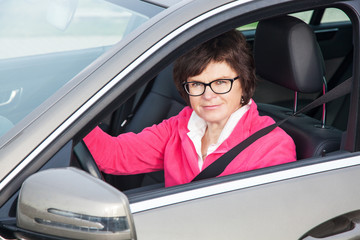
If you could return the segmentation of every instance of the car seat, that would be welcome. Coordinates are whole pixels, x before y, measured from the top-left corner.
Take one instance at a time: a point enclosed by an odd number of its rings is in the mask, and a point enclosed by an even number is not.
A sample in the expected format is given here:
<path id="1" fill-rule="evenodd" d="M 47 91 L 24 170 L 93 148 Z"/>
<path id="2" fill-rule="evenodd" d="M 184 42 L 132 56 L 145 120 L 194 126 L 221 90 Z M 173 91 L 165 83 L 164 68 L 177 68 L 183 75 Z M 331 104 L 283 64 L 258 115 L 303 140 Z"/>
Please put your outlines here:
<path id="1" fill-rule="evenodd" d="M 187 105 L 176 88 L 172 78 L 172 72 L 173 66 L 169 65 L 159 73 L 150 85 L 149 89 L 142 92 L 143 96 L 138 96 L 139 100 L 134 103 L 137 107 L 135 112 L 130 113 L 133 115 L 122 129 L 123 132 L 130 132 L 139 133 L 145 128 L 159 123 L 164 120 L 176 115 Z M 109 183 L 121 190 L 125 190 L 164 182 L 164 174 L 162 170 L 158 172 L 155 172 L 143 174 L 129 175 L 106 175 L 105 177 Z"/>
<path id="2" fill-rule="evenodd" d="M 254 46 L 254 52 L 255 64 L 258 77 L 263 80 L 269 81 L 294 91 L 295 99 L 294 110 L 287 108 L 270 104 L 258 104 L 260 114 L 270 116 L 276 121 L 282 120 L 297 110 L 296 95 L 302 93 L 313 93 L 322 92 L 326 83 L 324 80 L 325 74 L 324 60 L 312 29 L 304 22 L 294 17 L 288 16 L 283 16 L 260 21 L 256 30 Z M 304 114 L 292 118 L 280 126 L 293 138 L 296 145 L 297 158 L 301 159 L 324 155 L 339 149 L 341 141 L 342 132 L 330 126 L 323 125 L 322 121 L 310 117 Z M 323 114 L 325 120 L 325 111 Z"/>
<path id="3" fill-rule="evenodd" d="M 176 115 L 185 107 L 186 103 L 180 95 L 175 86 L 172 76 L 172 72 L 173 66 L 169 65 L 163 70 L 159 74 L 154 80 L 150 90 L 144 99 L 129 123 L 128 123 L 124 129 L 125 132 L 133 132 L 137 133 L 141 131 L 146 127 L 156 124 L 160 123 L 161 121 L 170 117 Z"/>

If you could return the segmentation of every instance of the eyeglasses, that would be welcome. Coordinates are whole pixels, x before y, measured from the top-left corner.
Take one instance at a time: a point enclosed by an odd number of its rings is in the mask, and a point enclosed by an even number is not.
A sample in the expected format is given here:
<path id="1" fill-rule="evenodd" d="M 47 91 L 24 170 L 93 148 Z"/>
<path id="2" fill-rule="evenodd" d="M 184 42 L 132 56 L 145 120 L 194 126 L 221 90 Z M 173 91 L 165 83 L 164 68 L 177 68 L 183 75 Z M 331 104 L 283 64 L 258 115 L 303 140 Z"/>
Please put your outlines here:
<path id="1" fill-rule="evenodd" d="M 233 83 L 235 80 L 239 79 L 240 76 L 238 76 L 232 79 L 219 79 L 209 82 L 211 83 L 206 83 L 194 81 L 190 82 L 185 82 L 184 81 L 183 86 L 186 92 L 191 96 L 200 96 L 204 93 L 207 86 L 209 86 L 212 91 L 217 94 L 225 94 L 231 91 Z"/>

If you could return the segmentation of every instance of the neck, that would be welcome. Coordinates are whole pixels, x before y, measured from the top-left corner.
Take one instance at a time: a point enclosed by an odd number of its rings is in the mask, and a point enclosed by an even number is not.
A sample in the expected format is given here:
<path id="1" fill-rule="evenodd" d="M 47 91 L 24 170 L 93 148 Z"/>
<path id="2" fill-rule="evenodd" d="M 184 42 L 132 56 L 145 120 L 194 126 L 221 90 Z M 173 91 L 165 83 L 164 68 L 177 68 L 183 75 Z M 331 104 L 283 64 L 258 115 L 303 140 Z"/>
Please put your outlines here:
<path id="1" fill-rule="evenodd" d="M 206 131 L 203 138 L 206 138 L 207 140 L 210 144 L 214 144 L 217 143 L 219 137 L 224 127 L 224 126 L 216 124 L 208 124 L 207 127 Z"/>
<path id="2" fill-rule="evenodd" d="M 203 158 L 205 158 L 207 154 L 208 147 L 212 144 L 216 144 L 218 140 L 224 126 L 222 126 L 215 124 L 208 124 L 207 128 L 204 135 L 202 139 L 202 154 Z"/>

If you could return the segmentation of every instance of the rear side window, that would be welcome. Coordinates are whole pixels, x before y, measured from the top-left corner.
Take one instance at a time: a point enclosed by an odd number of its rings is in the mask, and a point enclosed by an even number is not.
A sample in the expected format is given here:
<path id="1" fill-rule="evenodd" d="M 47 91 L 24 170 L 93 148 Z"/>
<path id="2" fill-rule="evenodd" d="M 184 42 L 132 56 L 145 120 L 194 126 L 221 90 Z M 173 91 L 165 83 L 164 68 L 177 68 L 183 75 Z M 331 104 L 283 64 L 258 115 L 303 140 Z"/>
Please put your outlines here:
<path id="1" fill-rule="evenodd" d="M 321 23 L 325 23 L 342 22 L 350 22 L 350 20 L 348 16 L 341 10 L 336 8 L 326 8 L 322 18 Z"/>
<path id="2" fill-rule="evenodd" d="M 302 20 L 307 23 L 309 23 L 313 13 L 313 10 L 309 10 L 311 11 L 297 12 L 299 13 L 289 14 L 290 15 L 296 17 Z M 258 22 L 253 22 L 255 23 L 251 23 L 240 27 L 237 29 L 241 31 L 251 30 L 255 30 L 257 26 Z"/>
<path id="3" fill-rule="evenodd" d="M 292 14 L 289 14 L 289 15 L 300 19 L 306 23 L 309 24 L 314 11 L 312 10 L 309 11 L 305 11 Z"/>
<path id="4" fill-rule="evenodd" d="M 329 23 L 346 22 L 350 22 L 350 20 L 348 16 L 341 10 L 336 8 L 326 8 L 321 19 L 321 24 L 324 23 Z M 309 24 L 313 16 L 314 12 L 314 10 L 308 10 L 310 11 L 305 11 L 292 14 L 289 14 L 289 15 L 300 19 Z M 251 30 L 255 30 L 257 26 L 258 22 L 253 22 L 255 23 L 248 24 L 238 28 L 241 31 Z"/>

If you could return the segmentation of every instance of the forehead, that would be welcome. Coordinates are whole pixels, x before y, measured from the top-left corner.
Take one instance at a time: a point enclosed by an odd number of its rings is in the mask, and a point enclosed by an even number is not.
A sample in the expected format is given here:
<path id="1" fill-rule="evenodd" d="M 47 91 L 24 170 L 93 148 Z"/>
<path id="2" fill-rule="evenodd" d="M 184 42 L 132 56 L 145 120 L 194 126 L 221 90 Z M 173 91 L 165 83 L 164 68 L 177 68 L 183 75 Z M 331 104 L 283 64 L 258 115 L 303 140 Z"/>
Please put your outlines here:
<path id="1" fill-rule="evenodd" d="M 228 63 L 224 62 L 217 62 L 211 61 L 204 69 L 199 75 L 189 77 L 188 80 L 195 81 L 207 82 L 218 79 L 221 79 L 226 78 L 224 79 L 232 78 L 236 77 L 236 72 L 232 69 Z"/>

